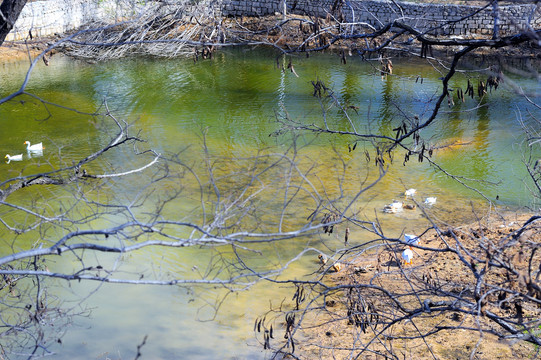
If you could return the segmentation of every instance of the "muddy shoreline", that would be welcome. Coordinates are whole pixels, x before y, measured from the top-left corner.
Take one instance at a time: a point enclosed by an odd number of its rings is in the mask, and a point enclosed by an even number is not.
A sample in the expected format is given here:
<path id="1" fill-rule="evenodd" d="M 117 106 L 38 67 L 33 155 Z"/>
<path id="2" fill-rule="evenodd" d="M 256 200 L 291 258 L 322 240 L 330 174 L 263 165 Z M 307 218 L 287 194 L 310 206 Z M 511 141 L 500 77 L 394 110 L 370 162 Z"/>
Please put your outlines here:
<path id="1" fill-rule="evenodd" d="M 433 312 L 394 324 L 391 332 L 396 338 L 388 337 L 389 332 L 377 336 L 379 329 L 372 327 L 363 330 L 351 322 L 347 307 L 348 298 L 342 294 L 333 298 L 329 297 L 322 312 L 302 331 L 309 345 L 304 347 L 307 357 L 343 359 L 358 355 L 365 344 L 376 338 L 363 352 L 362 359 L 385 359 L 384 355 L 391 347 L 394 355 L 401 359 L 466 359 L 474 352 L 474 359 L 491 359 L 532 358 L 536 356 L 536 347 L 530 343 L 502 339 L 491 333 L 490 329 L 501 330 L 496 324 L 489 321 L 483 316 L 473 316 L 454 311 Z M 373 284 L 395 294 L 408 293 L 403 290 L 409 287 L 418 289 L 418 295 L 401 297 L 401 302 L 413 311 L 422 303 L 434 304 L 439 301 L 456 300 L 460 296 L 473 302 L 472 284 L 476 281 L 470 269 L 453 253 L 424 250 L 420 248 L 443 249 L 447 244 L 458 245 L 471 252 L 483 256 L 479 244 L 490 244 L 495 247 L 509 240 L 533 214 L 517 214 L 477 221 L 471 224 L 450 228 L 454 235 L 446 234 L 438 235 L 433 229 L 421 237 L 420 247 L 414 248 L 413 266 L 405 266 L 396 262 L 405 246 L 393 245 L 372 254 L 363 254 L 358 261 L 347 264 L 342 271 L 326 275 L 327 280 L 337 286 L 353 286 L 365 284 Z M 377 312 L 386 313 L 385 307 L 390 305 L 388 300 L 381 292 L 363 288 L 362 293 L 365 299 L 373 303 Z M 541 242 L 541 221 L 532 223 L 531 227 L 520 235 L 519 241 Z M 518 268 L 528 267 L 521 255 L 521 246 L 515 245 L 504 250 Z M 423 287 L 428 284 L 447 289 L 448 297 L 426 293 Z M 506 284 L 505 273 L 497 270 L 490 271 L 490 282 L 496 284 Z M 503 315 L 512 316 L 514 310 L 512 306 L 497 307 L 487 305 L 487 310 Z M 537 316 L 537 310 L 524 311 L 524 317 Z M 419 334 L 431 334 L 422 338 Z M 482 327 L 484 331 L 475 330 Z"/>

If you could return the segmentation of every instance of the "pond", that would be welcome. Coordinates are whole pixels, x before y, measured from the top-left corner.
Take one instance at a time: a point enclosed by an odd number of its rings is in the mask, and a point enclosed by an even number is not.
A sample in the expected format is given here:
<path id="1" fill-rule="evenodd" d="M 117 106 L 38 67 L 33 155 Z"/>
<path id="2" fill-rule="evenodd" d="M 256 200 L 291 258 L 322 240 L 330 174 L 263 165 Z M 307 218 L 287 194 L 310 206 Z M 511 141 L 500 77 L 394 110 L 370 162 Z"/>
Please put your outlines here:
<path id="1" fill-rule="evenodd" d="M 295 73 L 287 69 L 289 60 L 268 49 L 236 49 L 216 53 L 212 60 L 175 59 L 171 60 L 131 59 L 92 64 L 56 55 L 47 67 L 40 63 L 32 74 L 27 92 L 66 108 L 45 104 L 26 94 L 0 107 L 0 149 L 3 154 L 22 154 L 25 140 L 45 143 L 43 155 L 0 165 L 0 180 L 55 169 L 78 161 L 107 143 L 117 130 L 111 120 L 87 115 L 107 105 L 114 117 L 133 123 L 132 132 L 146 141 L 144 147 L 178 160 L 167 165 L 171 179 L 154 183 L 147 199 L 132 210 L 141 218 L 153 213 L 161 200 L 176 193 L 159 214 L 176 221 L 213 222 L 218 193 L 211 185 L 210 167 L 223 205 L 248 188 L 251 206 L 258 206 L 258 211 L 246 224 L 257 232 L 295 229 L 302 225 L 320 202 L 344 209 L 349 203 L 348 216 L 380 222 L 387 237 L 399 236 L 403 232 L 419 232 L 431 225 L 420 209 L 386 215 L 380 210 L 394 199 L 402 199 L 405 188 L 416 188 L 419 202 L 429 196 L 438 197 L 435 205 L 425 208 L 428 214 L 444 222 L 457 223 L 473 220 L 473 215 L 539 207 L 529 192 L 530 182 L 523 162 L 524 136 L 519 118 L 527 123 L 541 114 L 511 90 L 518 85 L 538 104 L 541 100 L 538 80 L 506 72 L 506 80 L 498 89 L 443 109 L 436 122 L 420 134 L 433 147 L 452 145 L 435 151 L 432 158 L 446 173 L 427 163 L 411 160 L 403 166 L 404 151 L 398 151 L 381 182 L 356 197 L 362 186 L 372 184 L 381 174 L 373 164 L 374 148 L 370 142 L 357 142 L 353 135 L 279 132 L 283 118 L 306 124 L 322 124 L 322 110 L 331 128 L 346 131 L 353 124 L 358 131 L 392 136 L 405 117 L 426 119 L 440 88 L 441 68 L 435 63 L 413 59 L 395 60 L 393 76 L 381 77 L 378 62 L 349 58 L 345 66 L 335 54 L 291 58 Z M 47 292 L 65 308 L 80 315 L 69 320 L 63 337 L 48 349 L 57 353 L 54 359 L 132 359 L 144 337 L 149 335 L 141 351 L 145 357 L 167 359 L 264 358 L 265 352 L 253 333 L 254 320 L 275 306 L 291 306 L 292 287 L 266 281 L 252 285 L 154 286 L 49 280 Z M 132 278 L 138 274 L 157 279 L 223 279 L 220 270 L 230 274 L 237 255 L 252 269 L 263 271 L 288 266 L 276 279 L 310 279 L 318 268 L 315 250 L 289 261 L 309 247 L 333 254 L 344 247 L 342 227 L 330 235 L 320 233 L 268 244 L 250 244 L 234 250 L 229 247 L 150 248 L 123 256 L 103 255 L 87 263 L 117 269 L 118 278 Z M 91 183 L 84 186 L 90 199 L 125 204 L 141 196 L 141 187 L 159 175 L 152 170 L 108 181 L 104 188 L 93 191 Z M 73 199 L 65 194 L 77 190 L 49 187 L 12 194 L 7 200 L 16 204 L 36 204 L 45 212 L 69 207 Z M 42 229 L 15 236 L 3 226 L 0 247 L 1 256 L 28 246 L 54 243 L 65 229 Z M 93 173 L 121 172 L 146 163 L 126 152 L 107 153 L 102 162 L 88 166 Z M 2 97 L 19 88 L 29 64 L 3 64 L 0 79 Z M 325 99 L 321 102 L 312 94 L 319 79 L 348 110 L 350 121 Z M 108 227 L 125 220 L 121 212 L 111 212 L 84 225 L 95 228 Z M 78 261 L 64 255 L 46 265 L 53 271 L 77 269 Z M 20 225 L 33 220 L 3 206 L 0 211 L 3 221 Z M 458 74 L 451 85 L 465 87 L 468 77 L 476 82 L 487 75 L 476 73 Z M 369 233 L 352 227 L 350 245 L 358 245 L 371 238 Z M 80 216 L 93 213 L 90 205 L 78 203 Z M 303 193 L 290 194 L 293 188 L 284 186 L 286 180 L 298 185 Z M 447 174 L 460 176 L 461 184 Z M 185 229 L 176 235 L 189 237 Z M 291 175 L 296 169 L 305 176 Z M 261 187 L 250 185 L 256 178 Z M 270 171 L 265 167 L 278 162 Z"/>

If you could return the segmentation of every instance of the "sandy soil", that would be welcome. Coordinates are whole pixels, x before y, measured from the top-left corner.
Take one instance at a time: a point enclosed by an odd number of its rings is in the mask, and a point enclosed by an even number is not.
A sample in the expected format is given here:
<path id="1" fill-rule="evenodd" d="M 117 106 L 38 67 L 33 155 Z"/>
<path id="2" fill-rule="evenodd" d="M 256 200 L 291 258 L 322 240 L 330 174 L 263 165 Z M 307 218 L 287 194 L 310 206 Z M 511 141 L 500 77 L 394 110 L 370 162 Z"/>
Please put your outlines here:
<path id="1" fill-rule="evenodd" d="M 535 346 L 524 342 L 514 342 L 502 340 L 487 332 L 476 331 L 481 323 L 485 329 L 503 330 L 497 324 L 490 322 L 483 316 L 473 316 L 451 311 L 439 313 L 428 313 L 396 324 L 369 346 L 370 350 L 363 353 L 359 359 L 385 359 L 376 352 L 389 353 L 389 348 L 399 359 L 469 359 L 521 359 L 537 358 Z M 405 294 L 405 290 L 416 289 L 418 296 L 405 295 L 396 297 L 408 308 L 415 309 L 428 299 L 433 302 L 450 299 L 426 291 L 427 283 L 455 295 L 461 294 L 470 301 L 474 296 L 469 290 L 476 281 L 471 271 L 454 253 L 428 251 L 416 248 L 412 266 L 403 266 L 396 261 L 404 247 L 395 245 L 377 254 L 363 256 L 363 260 L 350 264 L 342 271 L 328 275 L 327 279 L 339 285 L 372 283 L 396 294 Z M 348 350 L 354 347 L 358 349 L 374 337 L 374 332 L 369 328 L 364 334 L 359 327 L 349 324 L 346 305 L 347 300 L 343 292 L 335 298 L 326 302 L 326 311 L 321 311 L 313 322 L 319 326 L 304 331 L 310 345 L 303 348 L 309 358 L 338 359 L 354 358 L 360 352 Z M 482 258 L 486 253 L 478 244 L 483 244 L 493 248 L 502 247 L 502 258 L 511 259 L 516 267 L 523 270 L 528 267 L 529 256 L 524 256 L 526 242 L 541 243 L 541 220 L 537 221 L 510 246 L 502 245 L 510 240 L 519 228 L 531 215 L 515 215 L 505 220 L 493 220 L 460 227 L 453 230 L 465 249 Z M 382 297 L 380 291 L 363 290 L 364 299 L 371 301 L 381 316 L 395 316 L 388 309 L 392 308 L 388 297 Z M 449 235 L 440 238 L 431 232 L 422 236 L 421 246 L 442 250 L 446 242 L 452 245 L 456 243 L 453 237 Z M 487 282 L 514 287 L 513 278 L 509 284 L 504 271 L 493 269 L 487 272 Z M 484 309 L 500 315 L 515 316 L 513 304 L 503 308 L 492 306 L 498 301 L 491 297 Z M 524 309 L 524 316 L 538 319 L 541 311 L 537 308 Z M 450 328 L 421 339 L 418 334 L 433 331 L 438 327 Z M 536 254 L 532 259 L 535 266 L 539 266 L 541 258 Z M 472 332 L 457 328 L 472 327 Z M 366 273 L 358 270 L 369 269 Z M 392 339 L 393 335 L 401 339 Z"/>
<path id="2" fill-rule="evenodd" d="M 0 47 L 0 63 L 14 62 L 26 59 L 30 56 L 34 57 L 46 48 L 46 44 L 49 39 L 45 39 L 38 41 L 34 41 L 26 44 L 22 42 L 4 42 Z"/>

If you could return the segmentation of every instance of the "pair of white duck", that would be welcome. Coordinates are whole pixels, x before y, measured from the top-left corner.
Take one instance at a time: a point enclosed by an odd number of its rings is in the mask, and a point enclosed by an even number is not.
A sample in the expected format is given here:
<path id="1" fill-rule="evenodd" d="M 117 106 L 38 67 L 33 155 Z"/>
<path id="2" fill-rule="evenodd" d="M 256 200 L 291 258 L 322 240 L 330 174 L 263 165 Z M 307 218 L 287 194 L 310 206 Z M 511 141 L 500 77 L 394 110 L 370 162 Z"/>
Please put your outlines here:
<path id="1" fill-rule="evenodd" d="M 437 198 L 435 197 L 427 197 L 426 199 L 425 197 L 424 204 L 427 205 L 434 205 L 436 202 Z M 404 194 L 406 198 L 409 197 L 414 197 L 415 193 L 416 193 L 416 189 L 412 188 L 407 190 L 406 190 Z"/>
<path id="2" fill-rule="evenodd" d="M 31 156 L 42 156 L 43 154 L 43 145 L 41 142 L 37 144 L 32 145 L 29 141 L 25 141 L 24 144 L 27 145 L 27 153 Z M 7 162 L 9 165 L 10 161 L 22 161 L 23 159 L 23 154 L 13 155 L 6 154 L 5 158 L 8 158 Z"/>
<path id="3" fill-rule="evenodd" d="M 392 203 L 384 206 L 383 211 L 387 213 L 395 213 L 402 210 L 403 206 L 403 202 L 396 200 L 395 199 Z M 436 197 L 427 197 L 424 201 L 425 206 L 426 205 L 433 205 L 436 203 L 437 199 Z M 412 188 L 405 191 L 405 197 L 413 197 L 417 190 Z"/>

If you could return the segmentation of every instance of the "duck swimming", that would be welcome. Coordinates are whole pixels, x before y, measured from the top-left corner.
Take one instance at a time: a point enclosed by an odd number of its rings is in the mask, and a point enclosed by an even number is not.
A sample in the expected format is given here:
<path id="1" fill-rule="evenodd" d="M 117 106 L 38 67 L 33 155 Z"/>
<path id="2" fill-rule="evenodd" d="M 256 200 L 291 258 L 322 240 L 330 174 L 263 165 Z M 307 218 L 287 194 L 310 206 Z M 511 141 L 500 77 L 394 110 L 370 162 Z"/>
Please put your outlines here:
<path id="1" fill-rule="evenodd" d="M 403 203 L 399 201 L 395 200 L 392 203 L 384 206 L 383 211 L 387 213 L 395 213 L 402 210 L 403 207 Z"/>
<path id="2" fill-rule="evenodd" d="M 413 197 L 415 195 L 416 191 L 416 189 L 412 188 L 407 190 L 406 190 L 404 194 L 406 198 L 407 197 Z"/>
<path id="3" fill-rule="evenodd" d="M 7 162 L 9 165 L 10 161 L 22 161 L 23 159 L 23 155 L 21 154 L 10 156 L 12 155 L 6 154 L 5 158 L 9 159 L 8 160 Z"/>
<path id="4" fill-rule="evenodd" d="M 43 151 L 43 146 L 41 142 L 33 145 L 28 141 L 26 141 L 23 143 L 27 145 L 27 151 L 37 152 L 42 151 Z"/>

